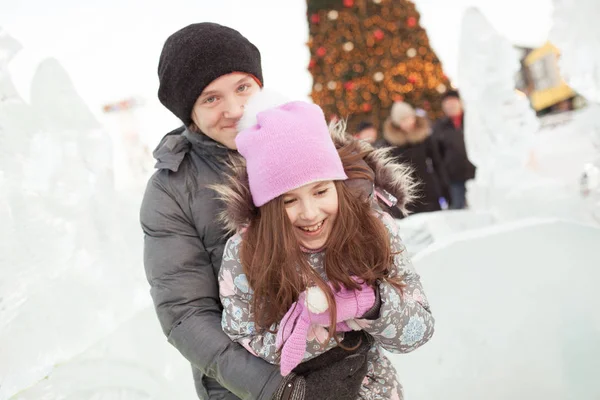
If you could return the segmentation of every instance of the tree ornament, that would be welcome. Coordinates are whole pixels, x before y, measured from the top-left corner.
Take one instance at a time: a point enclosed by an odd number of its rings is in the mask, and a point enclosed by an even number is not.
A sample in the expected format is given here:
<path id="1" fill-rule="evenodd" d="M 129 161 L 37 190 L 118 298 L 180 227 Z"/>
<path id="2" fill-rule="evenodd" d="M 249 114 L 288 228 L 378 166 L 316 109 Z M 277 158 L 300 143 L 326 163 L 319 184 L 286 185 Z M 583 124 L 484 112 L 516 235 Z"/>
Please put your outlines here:
<path id="1" fill-rule="evenodd" d="M 416 26 L 417 22 L 416 18 L 411 16 L 407 19 L 407 23 L 408 27 L 412 27 L 411 28 Z"/>
<path id="2" fill-rule="evenodd" d="M 314 90 L 318 92 L 322 91 L 323 87 L 324 86 L 320 83 L 316 83 L 314 86 Z"/>
<path id="3" fill-rule="evenodd" d="M 376 40 L 380 41 L 384 38 L 385 34 L 384 33 L 381 29 L 378 29 L 374 31 L 373 35 Z"/>
<path id="4" fill-rule="evenodd" d="M 354 5 L 354 0 L 343 0 L 343 5 L 348 8 L 353 7 Z"/>
<path id="5" fill-rule="evenodd" d="M 313 58 L 311 58 L 309 62 L 308 68 L 309 70 L 315 67 L 316 63 L 316 60 Z"/>
<path id="6" fill-rule="evenodd" d="M 334 10 L 330 10 L 327 15 L 330 20 L 337 20 L 339 15 L 338 11 Z"/>
<path id="7" fill-rule="evenodd" d="M 370 112 L 372 109 L 372 105 L 369 103 L 363 103 L 361 107 L 361 110 L 364 112 Z"/>
<path id="8" fill-rule="evenodd" d="M 326 55 L 327 51 L 325 47 L 322 46 L 318 48 L 316 52 L 316 55 L 320 57 L 324 57 Z"/>
<path id="9" fill-rule="evenodd" d="M 354 44 L 352 42 L 348 41 L 349 42 L 344 43 L 343 48 L 344 51 L 349 52 L 353 50 L 354 48 Z"/>
<path id="10" fill-rule="evenodd" d="M 443 93 L 446 92 L 446 88 L 447 89 L 445 85 L 441 83 L 442 84 L 439 84 L 436 88 L 436 89 L 439 93 Z"/>
<path id="11" fill-rule="evenodd" d="M 335 90 L 337 87 L 337 83 L 334 81 L 329 81 L 327 85 L 327 88 L 330 90 Z"/>
<path id="12" fill-rule="evenodd" d="M 383 81 L 384 77 L 384 75 L 381 71 L 377 72 L 373 75 L 373 79 L 377 82 L 379 82 Z"/>
<path id="13" fill-rule="evenodd" d="M 320 20 L 319 14 L 315 13 L 311 15 L 310 19 L 312 24 L 317 24 L 321 21 Z"/>
<path id="14" fill-rule="evenodd" d="M 417 52 L 417 50 L 413 48 L 409 48 L 406 53 L 409 58 L 412 58 L 416 56 Z"/>
<path id="15" fill-rule="evenodd" d="M 354 82 L 350 81 L 348 81 L 343 84 L 345 90 L 350 91 L 354 89 Z"/>

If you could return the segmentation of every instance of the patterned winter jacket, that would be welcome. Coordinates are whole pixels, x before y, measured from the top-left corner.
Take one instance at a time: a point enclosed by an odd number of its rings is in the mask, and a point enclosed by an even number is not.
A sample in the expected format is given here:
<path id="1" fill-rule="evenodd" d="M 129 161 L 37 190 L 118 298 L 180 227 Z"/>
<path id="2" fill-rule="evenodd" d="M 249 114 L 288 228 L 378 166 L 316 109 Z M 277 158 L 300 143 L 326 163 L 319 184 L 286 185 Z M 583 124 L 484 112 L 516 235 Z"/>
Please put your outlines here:
<path id="1" fill-rule="evenodd" d="M 378 284 L 381 303 L 379 318 L 372 320 L 357 320 L 363 329 L 375 339 L 374 344 L 369 353 L 367 375 L 364 379 L 359 394 L 359 399 L 402 399 L 402 389 L 395 370 L 387 357 L 382 353 L 382 349 L 395 353 L 407 353 L 426 343 L 432 336 L 434 329 L 434 321 L 418 275 L 413 268 L 399 234 L 398 227 L 393 218 L 375 207 L 373 212 L 383 223 L 389 234 L 391 249 L 394 254 L 393 276 L 400 275 L 406 285 L 402 292 L 387 282 Z M 223 331 L 234 341 L 238 342 L 254 354 L 273 364 L 279 363 L 275 342 L 276 334 L 256 330 L 252 308 L 253 291 L 243 271 L 239 254 L 244 233 L 237 233 L 227 241 L 223 255 L 223 261 L 219 275 L 220 296 L 224 308 L 222 322 Z M 237 179 L 231 179 L 229 187 L 232 191 L 221 190 L 227 208 L 225 213 L 229 227 L 242 228 L 250 214 L 244 212 L 253 209 L 246 178 L 242 172 Z M 371 156 L 370 164 L 379 180 L 374 183 L 394 191 L 395 195 L 405 201 L 409 196 L 410 183 L 398 168 L 385 158 L 386 152 L 377 150 Z M 303 361 L 311 359 L 335 347 L 337 343 L 333 339 L 322 345 L 327 336 L 326 328 L 314 327 L 309 333 L 307 348 Z M 327 279 L 323 265 L 325 252 L 305 254 L 309 263 L 323 278 Z M 391 177 L 396 179 L 393 184 L 380 177 Z M 343 332 L 337 337 L 343 340 Z M 277 330 L 277 324 L 270 329 Z"/>

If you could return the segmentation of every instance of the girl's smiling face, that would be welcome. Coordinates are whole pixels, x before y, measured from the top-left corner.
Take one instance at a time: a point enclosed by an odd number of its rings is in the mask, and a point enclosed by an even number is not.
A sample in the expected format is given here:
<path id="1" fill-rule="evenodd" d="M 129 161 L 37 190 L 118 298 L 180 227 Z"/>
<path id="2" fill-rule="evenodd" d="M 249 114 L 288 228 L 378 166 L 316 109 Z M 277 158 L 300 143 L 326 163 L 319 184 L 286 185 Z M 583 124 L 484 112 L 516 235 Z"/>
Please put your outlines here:
<path id="1" fill-rule="evenodd" d="M 321 248 L 325 245 L 330 234 L 338 213 L 338 195 L 336 187 L 333 181 L 324 181 L 305 185 L 299 188 L 283 194 L 283 200 L 288 217 L 294 227 L 294 233 L 300 244 L 304 247 L 311 250 L 316 250 Z"/>

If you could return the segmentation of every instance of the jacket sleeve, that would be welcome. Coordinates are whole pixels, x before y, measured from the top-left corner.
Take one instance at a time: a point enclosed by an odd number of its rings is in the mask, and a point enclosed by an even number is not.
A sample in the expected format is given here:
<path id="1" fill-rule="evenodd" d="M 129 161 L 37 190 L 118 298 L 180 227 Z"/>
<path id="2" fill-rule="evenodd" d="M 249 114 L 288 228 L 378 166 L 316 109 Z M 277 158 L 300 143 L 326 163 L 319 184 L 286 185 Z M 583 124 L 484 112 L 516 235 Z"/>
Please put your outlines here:
<path id="1" fill-rule="evenodd" d="M 219 276 L 219 284 L 221 300 L 224 307 L 222 321 L 222 329 L 232 340 L 240 343 L 252 353 L 273 364 L 278 364 L 279 362 L 276 344 L 276 334 L 268 331 L 258 331 L 255 326 L 252 308 L 253 291 L 249 286 L 247 278 L 243 271 L 239 255 L 239 249 L 242 239 L 238 233 L 227 241 L 223 255 L 223 261 Z M 325 328 L 312 326 L 309 330 L 309 334 L 307 338 L 307 348 L 302 361 L 312 359 L 337 346 L 335 339 L 331 339 L 324 348 L 319 340 L 323 341 L 328 336 Z M 274 324 L 270 330 L 274 332 L 278 325 Z"/>
<path id="2" fill-rule="evenodd" d="M 151 179 L 146 190 L 141 209 L 141 223 L 144 233 L 144 262 L 146 274 L 151 287 L 151 294 L 162 329 L 170 342 L 197 368 L 204 374 L 215 379 L 223 386 L 241 399 L 271 399 L 282 380 L 278 369 L 251 354 L 240 345 L 231 341 L 221 328 L 221 306 L 219 301 L 217 282 L 210 255 L 206 250 L 193 223 L 184 211 L 185 207 L 176 200 L 175 191 L 168 186 L 169 180 L 163 175 L 168 171 L 159 171 Z"/>
<path id="3" fill-rule="evenodd" d="M 403 276 L 404 287 L 402 292 L 390 284 L 385 282 L 379 283 L 379 291 L 381 299 L 379 318 L 371 321 L 362 320 L 358 323 L 363 325 L 365 331 L 373 336 L 376 341 L 384 348 L 393 353 L 408 353 L 423 345 L 432 337 L 434 330 L 434 321 L 419 278 L 406 254 L 406 250 L 400 238 L 397 225 L 393 219 L 387 214 L 377 212 L 390 234 L 391 251 L 395 254 L 392 276 Z"/>

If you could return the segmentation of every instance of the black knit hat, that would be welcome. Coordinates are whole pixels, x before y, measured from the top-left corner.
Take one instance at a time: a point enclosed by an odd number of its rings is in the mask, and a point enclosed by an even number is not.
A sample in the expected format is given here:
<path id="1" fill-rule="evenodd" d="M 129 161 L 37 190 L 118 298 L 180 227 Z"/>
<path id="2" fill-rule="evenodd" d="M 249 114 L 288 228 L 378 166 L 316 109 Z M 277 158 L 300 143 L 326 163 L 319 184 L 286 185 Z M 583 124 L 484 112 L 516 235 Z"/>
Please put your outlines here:
<path id="1" fill-rule="evenodd" d="M 219 77 L 234 72 L 243 72 L 253 75 L 262 85 L 263 81 L 260 52 L 255 46 L 237 31 L 231 28 L 214 23 L 205 22 L 190 25 L 174 33 L 166 40 L 160 57 L 158 69 L 159 83 L 158 97 L 162 104 L 180 119 L 187 126 L 192 123 L 191 115 L 194 104 L 206 86 Z"/>
<path id="2" fill-rule="evenodd" d="M 455 98 L 460 99 L 460 96 L 458 91 L 457 90 L 453 90 L 451 89 L 446 92 L 441 96 L 441 100 L 443 101 L 449 98 Z"/>

